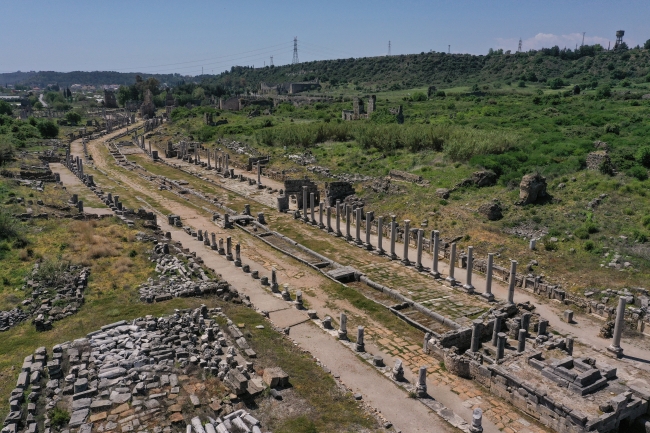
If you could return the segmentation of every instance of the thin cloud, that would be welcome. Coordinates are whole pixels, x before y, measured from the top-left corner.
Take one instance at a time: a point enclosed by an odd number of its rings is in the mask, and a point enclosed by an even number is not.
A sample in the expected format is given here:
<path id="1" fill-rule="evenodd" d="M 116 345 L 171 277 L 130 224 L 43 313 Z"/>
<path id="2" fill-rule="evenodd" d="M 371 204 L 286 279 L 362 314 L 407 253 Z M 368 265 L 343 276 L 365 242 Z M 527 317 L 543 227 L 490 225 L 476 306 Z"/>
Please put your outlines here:
<path id="1" fill-rule="evenodd" d="M 559 35 L 543 33 L 539 33 L 533 37 L 522 40 L 522 51 L 534 50 L 538 50 L 542 48 L 549 48 L 557 45 L 557 47 L 574 49 L 582 44 L 582 33 L 574 33 L 563 35 Z M 516 51 L 518 46 L 519 39 L 511 38 L 497 38 L 497 47 L 506 50 Z M 598 36 L 585 36 L 584 43 L 589 45 L 600 44 L 606 49 L 610 40 L 606 38 Z"/>

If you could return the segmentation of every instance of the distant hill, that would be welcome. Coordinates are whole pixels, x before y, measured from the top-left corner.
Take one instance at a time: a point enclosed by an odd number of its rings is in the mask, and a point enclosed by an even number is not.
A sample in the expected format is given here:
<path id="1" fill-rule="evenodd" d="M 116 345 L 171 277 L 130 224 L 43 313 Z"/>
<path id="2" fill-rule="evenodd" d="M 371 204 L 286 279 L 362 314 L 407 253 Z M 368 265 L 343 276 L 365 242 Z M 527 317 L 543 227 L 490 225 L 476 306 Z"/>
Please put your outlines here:
<path id="1" fill-rule="evenodd" d="M 27 72 L 21 72 L 0 74 L 0 84 L 4 86 L 6 84 L 34 85 L 42 87 L 55 83 L 62 87 L 68 87 L 74 84 L 91 85 L 96 86 L 113 84 L 124 85 L 130 85 L 134 83 L 136 75 L 140 75 L 144 79 L 151 77 L 155 78 L 161 83 L 166 83 L 171 86 L 176 84 L 181 81 L 189 81 L 195 79 L 191 77 L 183 76 L 179 74 L 157 74 L 135 73 L 125 73 L 109 71 L 95 71 L 91 72 L 75 71 L 66 73 L 50 71 Z"/>
<path id="2" fill-rule="evenodd" d="M 544 82 L 557 78 L 569 80 L 573 83 L 630 79 L 634 81 L 648 79 L 650 71 L 650 54 L 647 50 L 637 49 L 622 51 L 608 51 L 592 46 L 586 46 L 575 51 L 554 48 L 522 53 L 508 54 L 498 52 L 488 55 L 450 54 L 434 52 L 406 55 L 344 59 L 308 62 L 293 65 L 259 68 L 233 67 L 230 71 L 204 79 L 211 84 L 221 85 L 227 89 L 257 89 L 260 82 L 278 83 L 290 81 L 302 81 L 319 78 L 321 82 L 333 84 L 351 84 L 366 88 L 397 90 L 429 85 L 435 85 L 439 87 L 521 81 Z"/>
<path id="3" fill-rule="evenodd" d="M 638 49 L 611 51 L 603 50 L 598 46 L 585 46 L 574 50 L 561 50 L 557 47 L 521 53 L 508 54 L 499 51 L 486 55 L 454 54 L 434 52 L 404 55 L 341 59 L 308 62 L 292 65 L 258 68 L 235 66 L 229 71 L 216 75 L 193 77 L 171 74 L 124 73 L 107 71 L 84 72 L 80 71 L 66 73 L 47 71 L 0 74 L 0 83 L 36 85 L 42 87 L 55 82 L 64 87 L 74 84 L 97 85 L 115 84 L 128 85 L 134 84 L 136 75 L 140 75 L 145 79 L 152 77 L 173 87 L 181 82 L 202 82 L 206 84 L 222 86 L 229 93 L 258 90 L 260 81 L 275 84 L 287 82 L 309 81 L 317 78 L 328 86 L 347 84 L 358 86 L 360 90 L 395 90 L 434 85 L 445 88 L 457 86 L 495 84 L 502 82 L 545 82 L 557 78 L 575 83 L 600 81 L 604 82 L 625 80 L 636 81 L 650 81 L 650 54 L 648 50 Z"/>

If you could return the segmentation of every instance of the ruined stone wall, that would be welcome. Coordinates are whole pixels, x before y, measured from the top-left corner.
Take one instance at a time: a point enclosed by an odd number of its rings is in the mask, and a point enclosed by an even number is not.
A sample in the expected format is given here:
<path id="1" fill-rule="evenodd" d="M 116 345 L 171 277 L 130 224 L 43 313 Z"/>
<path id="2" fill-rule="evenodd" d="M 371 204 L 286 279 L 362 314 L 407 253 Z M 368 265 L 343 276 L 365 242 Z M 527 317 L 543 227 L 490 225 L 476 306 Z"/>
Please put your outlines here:
<path id="1" fill-rule="evenodd" d="M 337 200 L 343 201 L 347 197 L 356 193 L 351 183 L 343 181 L 337 181 L 335 182 L 330 182 L 325 184 L 325 206 L 334 206 Z"/>
<path id="2" fill-rule="evenodd" d="M 219 101 L 219 108 L 223 110 L 227 110 L 238 111 L 241 109 L 241 104 L 240 99 L 236 97 L 232 97 L 225 100 L 222 97 Z"/>
<path id="3" fill-rule="evenodd" d="M 606 151 L 602 150 L 592 152 L 587 155 L 586 161 L 586 165 L 589 170 L 599 170 L 602 163 L 611 164 L 610 158 Z"/>
<path id="4" fill-rule="evenodd" d="M 417 175 L 412 174 L 404 171 L 396 170 L 390 170 L 389 175 L 392 179 L 395 179 L 409 182 L 416 183 L 422 182 L 422 177 Z"/>

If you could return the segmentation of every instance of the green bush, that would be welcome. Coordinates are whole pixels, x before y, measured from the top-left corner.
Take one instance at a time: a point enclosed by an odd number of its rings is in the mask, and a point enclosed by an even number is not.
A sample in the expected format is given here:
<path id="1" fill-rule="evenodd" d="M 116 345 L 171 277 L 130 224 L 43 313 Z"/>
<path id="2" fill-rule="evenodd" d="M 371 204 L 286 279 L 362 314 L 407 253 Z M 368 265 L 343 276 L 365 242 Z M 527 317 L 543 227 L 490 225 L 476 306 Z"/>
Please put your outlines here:
<path id="1" fill-rule="evenodd" d="M 611 97 L 611 87 L 608 85 L 601 85 L 603 86 L 599 86 L 597 90 L 596 95 L 598 99 L 603 99 Z"/>
<path id="2" fill-rule="evenodd" d="M 646 227 L 650 227 L 650 215 L 647 215 L 642 218 L 642 225 Z"/>
<path id="3" fill-rule="evenodd" d="M 583 227 L 581 227 L 574 231 L 574 234 L 577 238 L 582 239 L 588 239 L 589 237 L 589 232 Z"/>
<path id="4" fill-rule="evenodd" d="M 627 176 L 633 177 L 641 181 L 648 179 L 648 174 L 647 169 L 638 165 L 636 165 L 625 171 Z"/>
<path id="5" fill-rule="evenodd" d="M 422 92 L 416 92 L 411 96 L 411 100 L 415 102 L 419 102 L 426 101 L 428 98 L 426 94 Z"/>
<path id="6" fill-rule="evenodd" d="M 583 247 L 585 251 L 593 251 L 595 247 L 595 245 L 593 241 L 589 240 L 587 241 L 586 241 Z"/>
<path id="7" fill-rule="evenodd" d="M 53 428 L 58 429 L 66 426 L 69 422 L 71 417 L 69 413 L 66 411 L 57 407 L 55 407 L 49 414 L 50 424 Z"/>
<path id="8" fill-rule="evenodd" d="M 650 168 L 650 146 L 643 146 L 638 149 L 634 156 L 635 160 L 640 164 L 646 167 Z"/>
<path id="9" fill-rule="evenodd" d="M 635 241 L 640 243 L 644 243 L 648 241 L 648 237 L 645 233 L 635 229 L 633 232 L 633 237 Z"/>
<path id="10" fill-rule="evenodd" d="M 614 134 L 619 135 L 620 131 L 620 126 L 617 124 L 609 124 L 609 123 L 605 125 L 604 130 L 605 133 L 610 133 Z"/>

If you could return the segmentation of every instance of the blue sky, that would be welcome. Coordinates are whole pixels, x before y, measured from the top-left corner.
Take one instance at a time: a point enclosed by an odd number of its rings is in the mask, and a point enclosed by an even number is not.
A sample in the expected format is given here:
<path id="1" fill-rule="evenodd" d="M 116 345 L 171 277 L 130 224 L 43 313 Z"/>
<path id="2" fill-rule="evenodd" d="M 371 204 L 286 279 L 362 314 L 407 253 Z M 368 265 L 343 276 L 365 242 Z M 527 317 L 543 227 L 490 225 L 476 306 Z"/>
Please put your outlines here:
<path id="1" fill-rule="evenodd" d="M 386 1 L 382 0 L 278 1 L 235 0 L 227 1 L 151 1 L 3 0 L 0 5 L 0 72 L 39 70 L 111 70 L 125 72 L 200 74 L 202 65 L 205 73 L 217 73 L 236 65 L 264 66 L 273 55 L 276 66 L 292 61 L 293 37 L 297 35 L 300 61 L 384 55 L 390 39 L 392 55 L 434 50 L 460 53 L 484 54 L 491 48 L 515 49 L 521 36 L 524 50 L 555 45 L 573 47 L 581 42 L 582 32 L 586 32 L 585 42 L 606 44 L 615 39 L 615 30 L 626 30 L 625 41 L 630 45 L 643 44 L 650 36 L 650 4 L 649 0 L 609 1 L 504 0 L 500 1 Z"/>

